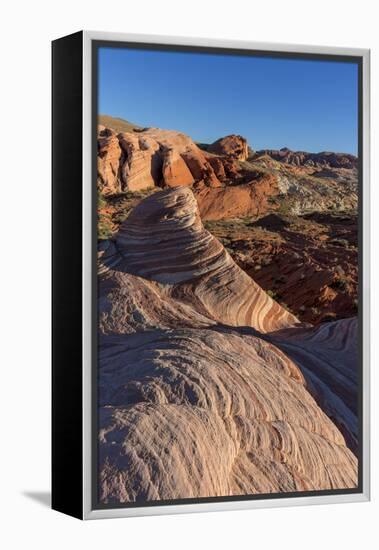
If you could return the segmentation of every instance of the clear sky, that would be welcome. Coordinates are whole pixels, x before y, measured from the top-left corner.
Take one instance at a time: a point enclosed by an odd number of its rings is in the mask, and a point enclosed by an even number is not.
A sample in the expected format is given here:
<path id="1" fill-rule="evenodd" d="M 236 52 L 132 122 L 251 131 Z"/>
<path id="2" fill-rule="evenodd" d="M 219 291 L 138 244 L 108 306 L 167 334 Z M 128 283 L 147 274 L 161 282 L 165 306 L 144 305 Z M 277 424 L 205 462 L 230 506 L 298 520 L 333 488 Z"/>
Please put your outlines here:
<path id="1" fill-rule="evenodd" d="M 115 48 L 100 48 L 99 53 L 99 113 L 123 118 L 141 126 L 151 126 L 182 131 L 196 141 L 210 143 L 223 136 L 233 133 L 244 135 L 253 149 L 290 147 L 290 149 L 317 152 L 324 150 L 357 154 L 358 72 L 357 64 L 351 63 L 229 55 L 150 51 Z"/>

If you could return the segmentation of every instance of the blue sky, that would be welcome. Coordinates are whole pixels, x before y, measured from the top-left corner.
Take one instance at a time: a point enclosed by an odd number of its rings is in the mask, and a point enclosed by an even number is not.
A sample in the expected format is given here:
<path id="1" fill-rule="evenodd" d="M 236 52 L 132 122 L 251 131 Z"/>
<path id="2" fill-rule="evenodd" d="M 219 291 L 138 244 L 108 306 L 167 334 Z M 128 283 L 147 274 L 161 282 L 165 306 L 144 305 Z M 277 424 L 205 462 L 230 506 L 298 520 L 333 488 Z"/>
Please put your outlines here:
<path id="1" fill-rule="evenodd" d="M 356 64 L 351 63 L 244 56 L 151 51 L 114 48 L 99 48 L 99 113 L 123 118 L 139 125 L 157 127 L 182 131 L 197 141 L 210 143 L 223 136 L 233 133 L 244 135 L 253 149 L 288 147 L 292 149 L 316 152 L 325 150 L 357 154 L 358 69 Z"/>

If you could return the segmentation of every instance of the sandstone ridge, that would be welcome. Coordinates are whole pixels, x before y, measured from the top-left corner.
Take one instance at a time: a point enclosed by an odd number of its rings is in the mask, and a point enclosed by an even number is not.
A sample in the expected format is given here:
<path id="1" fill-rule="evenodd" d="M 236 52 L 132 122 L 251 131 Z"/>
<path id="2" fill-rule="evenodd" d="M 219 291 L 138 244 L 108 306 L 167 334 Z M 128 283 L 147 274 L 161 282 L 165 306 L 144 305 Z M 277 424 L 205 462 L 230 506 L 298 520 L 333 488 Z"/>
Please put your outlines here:
<path id="1" fill-rule="evenodd" d="M 189 187 L 177 186 L 154 194 L 142 201 L 122 224 L 114 239 L 101 243 L 99 257 L 99 324 L 100 330 L 99 395 L 101 407 L 99 420 L 100 500 L 104 503 L 120 503 L 156 500 L 351 488 L 357 485 L 356 432 L 356 377 L 352 352 L 356 343 L 356 321 L 335 322 L 326 330 L 299 323 L 298 319 L 273 300 L 237 266 L 219 241 L 203 227 L 195 197 Z M 338 380 L 343 380 L 343 396 L 335 394 Z"/>

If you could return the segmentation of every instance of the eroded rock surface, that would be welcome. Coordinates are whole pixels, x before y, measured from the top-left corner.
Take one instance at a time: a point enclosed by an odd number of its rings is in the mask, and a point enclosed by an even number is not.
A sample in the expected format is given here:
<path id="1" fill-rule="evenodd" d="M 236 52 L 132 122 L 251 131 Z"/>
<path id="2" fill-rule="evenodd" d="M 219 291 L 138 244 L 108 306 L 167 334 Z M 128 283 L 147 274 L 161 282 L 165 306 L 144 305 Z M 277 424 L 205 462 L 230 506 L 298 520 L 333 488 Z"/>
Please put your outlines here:
<path id="1" fill-rule="evenodd" d="M 210 233 L 204 229 L 195 198 L 191 190 L 183 186 L 175 190 L 169 190 L 156 193 L 141 202 L 131 213 L 120 229 L 111 248 L 103 257 L 104 268 L 110 268 L 117 272 L 118 277 L 121 273 L 137 275 L 153 282 L 165 284 L 165 293 L 168 297 L 174 292 L 175 301 L 180 303 L 180 297 L 196 301 L 214 322 L 221 322 L 231 325 L 251 326 L 262 332 L 267 332 L 296 325 L 298 320 L 273 300 L 241 269 L 237 266 L 220 242 Z M 112 323 L 116 319 L 113 314 Z"/>
<path id="2" fill-rule="evenodd" d="M 243 161 L 247 159 L 249 155 L 248 144 L 246 139 L 240 135 L 236 135 L 232 134 L 219 139 L 208 147 L 207 150 L 212 153 L 219 155 L 225 156 L 229 158 Z"/>
<path id="3" fill-rule="evenodd" d="M 235 263 L 219 241 L 203 227 L 194 195 L 188 187 L 177 187 L 156 193 L 143 200 L 122 224 L 114 239 L 101 244 L 99 256 L 99 400 L 100 500 L 105 503 L 312 490 L 351 488 L 357 485 L 357 460 L 353 452 L 356 432 L 356 361 L 353 351 L 356 345 L 355 320 L 332 323 L 328 330 L 304 324 L 273 300 Z"/>
<path id="4" fill-rule="evenodd" d="M 116 133 L 112 130 L 103 126 L 99 126 L 98 131 L 98 187 L 101 192 L 106 193 L 115 193 L 121 190 L 120 162 L 122 155 L 122 151 Z"/>
<path id="5" fill-rule="evenodd" d="M 358 424 L 357 420 L 358 408 L 357 378 L 358 352 L 358 328 L 357 317 L 323 324 L 316 328 L 293 331 L 289 330 L 272 335 L 272 340 L 292 359 L 299 365 L 306 380 L 308 389 L 322 408 L 338 427 L 344 436 L 349 447 L 356 453 L 358 452 Z"/>
<path id="6" fill-rule="evenodd" d="M 326 152 L 318 153 L 294 152 L 288 149 L 259 151 L 255 153 L 249 149 L 246 139 L 238 135 L 225 136 L 211 145 L 196 145 L 190 137 L 180 132 L 155 128 L 135 128 L 131 131 L 117 133 L 110 128 L 99 126 L 98 139 L 98 188 L 103 195 L 142 191 L 154 188 L 163 188 L 187 185 L 192 188 L 198 201 L 203 220 L 217 220 L 245 216 L 259 216 L 271 211 L 283 211 L 296 215 L 319 211 L 356 209 L 358 204 L 358 159 L 352 155 Z"/>
<path id="7" fill-rule="evenodd" d="M 205 155 L 188 136 L 179 132 L 155 128 L 141 129 L 129 132 L 122 132 L 117 134 L 111 129 L 99 125 L 98 136 L 98 187 L 104 193 L 113 193 L 125 191 L 139 191 L 153 186 L 162 187 L 174 187 L 180 185 L 190 185 L 200 181 L 206 185 L 217 186 L 220 182 Z"/>
<path id="8" fill-rule="evenodd" d="M 356 213 L 327 212 L 307 214 L 303 216 L 283 215 L 272 213 L 255 220 L 249 218 L 212 221 L 206 222 L 206 226 L 225 246 L 237 264 L 278 301 L 284 304 L 303 321 L 317 323 L 352 317 L 357 314 L 358 302 L 358 222 Z"/>
<path id="9" fill-rule="evenodd" d="M 130 191 L 137 191 L 151 187 L 154 187 L 161 176 L 163 161 L 160 154 L 160 145 L 154 140 L 146 136 L 142 136 L 138 133 L 120 133 L 117 137 L 121 148 L 124 154 L 120 163 L 121 183 L 121 190 L 126 189 Z"/>

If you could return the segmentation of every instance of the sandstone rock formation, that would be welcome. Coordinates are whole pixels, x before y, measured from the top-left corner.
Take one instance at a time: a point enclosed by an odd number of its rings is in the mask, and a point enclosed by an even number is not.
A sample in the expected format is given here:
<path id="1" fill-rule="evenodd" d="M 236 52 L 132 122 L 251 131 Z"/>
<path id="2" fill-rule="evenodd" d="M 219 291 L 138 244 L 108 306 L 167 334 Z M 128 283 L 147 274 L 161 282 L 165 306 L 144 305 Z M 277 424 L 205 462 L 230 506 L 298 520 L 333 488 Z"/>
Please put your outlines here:
<path id="1" fill-rule="evenodd" d="M 284 331 L 273 336 L 272 340 L 297 364 L 301 365 L 301 369 L 307 383 L 307 388 L 327 415 L 332 419 L 344 436 L 347 444 L 354 452 L 358 453 L 358 424 L 357 419 L 358 409 L 357 376 L 358 354 L 358 330 L 357 317 L 323 324 L 316 328 L 293 331 Z"/>
<path id="2" fill-rule="evenodd" d="M 174 187 L 178 185 L 190 185 L 201 180 L 205 185 L 214 187 L 220 184 L 211 164 L 207 159 L 203 151 L 199 149 L 189 137 L 179 132 L 152 128 L 137 130 L 133 132 L 122 132 L 117 134 L 111 129 L 99 125 L 98 138 L 98 181 L 99 189 L 104 193 L 113 193 L 123 191 L 137 191 L 155 186 L 162 187 Z"/>
<path id="3" fill-rule="evenodd" d="M 195 181 L 190 169 L 184 159 L 174 147 L 169 149 L 165 150 L 163 163 L 162 176 L 164 184 L 170 187 L 174 187 L 184 185 L 192 185 Z"/>
<path id="4" fill-rule="evenodd" d="M 357 159 L 351 155 L 328 153 L 311 153 L 267 150 L 252 154 L 244 161 L 211 152 L 206 144 L 197 145 L 187 136 L 179 132 L 150 128 L 142 128 L 122 120 L 102 116 L 101 121 L 113 128 L 99 126 L 98 180 L 99 186 L 98 218 L 99 238 L 106 239 L 116 232 L 129 213 L 143 197 L 167 186 L 188 185 L 194 193 L 202 218 L 227 247 L 237 264 L 276 299 L 303 321 L 318 323 L 356 315 L 358 299 L 358 253 L 357 232 L 358 178 Z M 281 221 L 282 227 L 277 226 L 275 220 Z"/>
<path id="5" fill-rule="evenodd" d="M 142 201 L 131 213 L 118 232 L 113 247 L 118 253 L 111 250 L 105 255 L 103 263 L 120 273 L 132 274 L 164 284 L 174 285 L 175 301 L 180 302 L 181 295 L 185 299 L 190 287 L 195 294 L 200 311 L 204 312 L 216 322 L 221 322 L 236 326 L 251 326 L 262 332 L 267 332 L 297 325 L 297 319 L 269 297 L 259 286 L 236 265 L 219 241 L 204 229 L 194 195 L 189 188 L 181 187 L 175 192 L 169 190 L 157 193 Z M 115 310 L 112 316 L 112 324 L 116 322 Z M 192 280 L 196 280 L 196 288 L 192 288 Z M 167 288 L 165 292 L 169 295 L 171 289 Z M 126 319 L 120 319 L 120 327 Z"/>
<path id="6" fill-rule="evenodd" d="M 353 351 L 356 347 L 354 321 L 336 322 L 327 329 L 304 325 L 272 299 L 236 265 L 219 241 L 203 228 L 194 194 L 188 187 L 176 187 L 155 193 L 141 202 L 123 223 L 114 240 L 101 243 L 99 258 L 99 400 L 100 501 L 107 503 L 312 490 L 351 488 L 357 485 L 357 460 L 353 453 L 356 431 L 356 362 Z M 337 388 L 342 380 L 342 394 Z"/>
<path id="7" fill-rule="evenodd" d="M 216 176 L 219 180 L 221 180 L 225 179 L 226 174 L 225 169 L 225 161 L 224 161 L 215 155 L 209 154 L 206 153 L 206 158 L 213 169 Z"/>
<path id="8" fill-rule="evenodd" d="M 247 159 L 249 155 L 248 146 L 247 140 L 241 136 L 232 134 L 219 139 L 208 147 L 207 151 L 233 159 L 239 160 L 243 161 Z"/>
<path id="9" fill-rule="evenodd" d="M 282 210 L 294 215 L 301 215 L 311 212 L 315 212 L 356 210 L 358 205 L 358 171 L 356 167 L 346 168 L 330 168 L 326 169 L 319 166 L 301 165 L 295 165 L 276 160 L 266 154 L 249 160 L 248 164 L 254 167 L 261 167 L 275 178 L 279 192 L 277 204 Z"/>
<path id="10" fill-rule="evenodd" d="M 225 185 L 214 188 L 206 186 L 196 188 L 196 197 L 199 207 L 202 220 L 218 220 L 249 216 L 258 216 L 264 214 L 270 208 L 269 200 L 279 194 L 279 189 L 277 179 L 273 176 L 269 174 L 263 174 L 250 181 L 236 185 Z"/>
<path id="11" fill-rule="evenodd" d="M 357 209 L 358 200 L 358 159 L 352 155 L 325 152 L 317 153 L 293 152 L 288 149 L 260 151 L 249 156 L 249 148 L 245 138 L 235 135 L 227 136 L 201 149 L 187 135 L 175 131 L 156 128 L 135 128 L 131 131 L 117 133 L 112 129 L 99 126 L 98 149 L 98 187 L 101 193 L 113 195 L 122 192 L 187 185 L 193 187 L 204 220 L 215 220 L 236 216 L 259 215 L 280 209 L 296 215 L 314 211 Z"/>
<path id="12" fill-rule="evenodd" d="M 161 176 L 162 170 L 162 159 L 159 153 L 159 144 L 151 138 L 131 133 L 120 133 L 118 136 L 119 143 L 124 154 L 120 166 L 122 189 L 126 189 L 130 191 L 136 191 L 150 187 L 154 187 Z"/>
<path id="13" fill-rule="evenodd" d="M 346 213 L 332 212 L 316 213 L 296 216 L 273 213 L 263 216 L 256 220 L 248 219 L 235 219 L 207 222 L 207 228 L 227 245 L 229 252 L 238 265 L 245 271 L 263 288 L 271 293 L 279 302 L 284 303 L 303 321 L 317 323 L 355 316 L 357 312 L 358 272 L 358 219 L 354 212 Z"/>
<path id="14" fill-rule="evenodd" d="M 98 128 L 98 189 L 104 193 L 114 193 L 121 190 L 120 177 L 120 163 L 122 152 L 116 133 L 111 129 L 100 126 Z"/>

